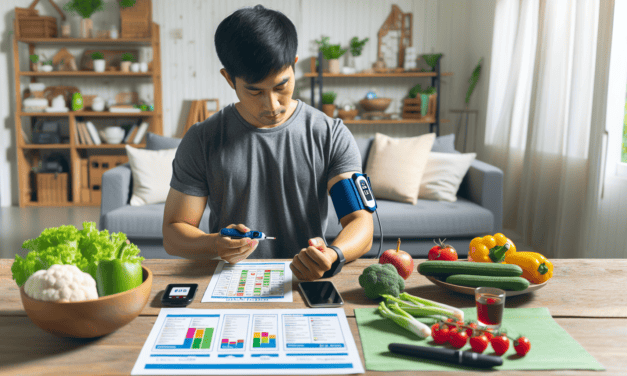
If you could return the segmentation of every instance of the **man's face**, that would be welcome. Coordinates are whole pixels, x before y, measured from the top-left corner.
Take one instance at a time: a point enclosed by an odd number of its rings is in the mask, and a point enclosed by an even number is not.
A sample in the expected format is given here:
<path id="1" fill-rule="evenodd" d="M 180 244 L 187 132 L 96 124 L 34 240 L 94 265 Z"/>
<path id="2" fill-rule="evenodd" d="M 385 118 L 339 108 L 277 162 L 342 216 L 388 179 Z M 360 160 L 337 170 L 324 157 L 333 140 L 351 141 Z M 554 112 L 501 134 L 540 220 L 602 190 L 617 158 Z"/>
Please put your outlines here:
<path id="1" fill-rule="evenodd" d="M 235 90 L 240 103 L 235 106 L 246 121 L 259 128 L 268 128 L 278 126 L 287 120 L 291 115 L 295 109 L 295 105 L 292 100 L 295 83 L 294 71 L 291 65 L 289 67 L 279 72 L 272 73 L 262 81 L 252 84 L 245 81 L 239 77 L 236 78 L 234 83 L 223 68 L 222 73 L 230 84 Z"/>

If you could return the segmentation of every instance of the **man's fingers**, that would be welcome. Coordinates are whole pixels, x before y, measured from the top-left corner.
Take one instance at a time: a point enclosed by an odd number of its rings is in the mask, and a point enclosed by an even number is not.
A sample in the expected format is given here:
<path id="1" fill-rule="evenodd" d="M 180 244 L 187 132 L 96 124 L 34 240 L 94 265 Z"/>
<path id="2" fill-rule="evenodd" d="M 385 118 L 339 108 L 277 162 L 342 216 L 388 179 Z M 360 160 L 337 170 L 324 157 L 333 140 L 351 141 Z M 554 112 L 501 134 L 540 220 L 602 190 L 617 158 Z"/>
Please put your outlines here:
<path id="1" fill-rule="evenodd" d="M 321 277 L 323 273 L 321 273 L 319 267 L 305 255 L 303 249 L 299 254 L 295 256 L 295 262 L 297 267 L 301 272 L 301 273 L 306 280 L 313 280 L 317 279 Z"/>
<path id="2" fill-rule="evenodd" d="M 290 267 L 294 275 L 300 280 L 308 280 L 308 279 L 304 273 L 305 268 L 298 258 L 297 254 L 290 265 Z"/>
<path id="3" fill-rule="evenodd" d="M 323 239 L 319 237 L 317 237 L 309 239 L 309 243 L 308 241 L 309 246 L 312 246 L 319 250 L 323 250 L 326 248 L 326 244 Z"/>
<path id="4" fill-rule="evenodd" d="M 328 252 L 327 250 L 321 251 L 317 249 L 312 247 L 308 247 L 304 252 L 307 257 L 321 269 L 326 271 L 331 268 L 331 264 L 328 259 L 325 255 L 324 252 Z"/>

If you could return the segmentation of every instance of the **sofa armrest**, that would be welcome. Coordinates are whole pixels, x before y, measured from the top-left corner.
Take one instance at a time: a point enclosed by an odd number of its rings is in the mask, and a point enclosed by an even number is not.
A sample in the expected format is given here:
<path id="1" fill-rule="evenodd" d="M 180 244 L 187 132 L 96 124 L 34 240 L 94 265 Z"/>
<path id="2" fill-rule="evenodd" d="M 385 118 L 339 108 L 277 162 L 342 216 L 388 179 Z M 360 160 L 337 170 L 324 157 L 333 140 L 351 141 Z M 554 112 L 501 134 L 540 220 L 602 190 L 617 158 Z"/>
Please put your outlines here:
<path id="1" fill-rule="evenodd" d="M 132 190 L 131 186 L 132 182 L 132 176 L 129 162 L 124 164 L 111 169 L 103 173 L 101 191 L 101 201 L 100 230 L 104 229 L 104 216 L 113 210 L 126 205 L 129 201 Z"/>
<path id="2" fill-rule="evenodd" d="M 494 216 L 494 233 L 502 232 L 503 210 L 503 171 L 492 165 L 475 159 L 472 163 L 460 186 L 458 195 L 482 206 L 491 211 Z"/>

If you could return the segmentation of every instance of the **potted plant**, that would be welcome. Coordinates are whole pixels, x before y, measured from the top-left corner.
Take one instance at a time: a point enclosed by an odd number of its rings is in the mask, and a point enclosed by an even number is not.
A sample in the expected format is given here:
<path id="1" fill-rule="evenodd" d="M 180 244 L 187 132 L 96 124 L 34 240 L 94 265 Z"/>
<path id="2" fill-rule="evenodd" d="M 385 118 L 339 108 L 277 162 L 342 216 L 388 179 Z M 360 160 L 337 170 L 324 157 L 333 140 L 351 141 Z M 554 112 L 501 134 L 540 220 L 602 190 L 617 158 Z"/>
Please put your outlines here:
<path id="1" fill-rule="evenodd" d="M 64 5 L 63 9 L 73 14 L 76 14 L 82 17 L 81 24 L 81 38 L 89 38 L 93 37 L 93 22 L 90 17 L 96 12 L 104 10 L 104 0 L 71 0 Z"/>
<path id="2" fill-rule="evenodd" d="M 408 96 L 409 97 L 404 99 L 403 113 L 402 118 L 418 118 L 426 116 L 429 112 L 429 103 L 433 95 L 437 95 L 435 87 L 429 87 L 423 90 L 419 83 L 410 89 Z M 435 111 L 435 107 L 432 111 Z"/>
<path id="3" fill-rule="evenodd" d="M 132 53 L 124 53 L 121 57 L 122 62 L 121 60 L 120 67 L 122 72 L 128 72 L 130 71 L 130 67 L 132 63 L 135 59 Z"/>
<path id="4" fill-rule="evenodd" d="M 40 70 L 41 63 L 40 60 L 39 55 L 35 54 L 31 54 L 29 58 L 32 64 L 31 66 L 33 71 L 35 71 L 36 72 Z"/>
<path id="5" fill-rule="evenodd" d="M 362 40 L 355 36 L 351 40 L 349 46 L 350 51 L 349 60 L 350 58 L 349 66 L 357 71 L 362 70 L 357 68 L 356 60 L 357 57 L 361 56 L 363 48 L 365 43 L 369 41 L 369 37 Z"/>
<path id="6" fill-rule="evenodd" d="M 51 60 L 47 60 L 42 63 L 41 70 L 43 72 L 49 72 L 53 71 L 53 61 Z"/>
<path id="7" fill-rule="evenodd" d="M 322 110 L 326 115 L 330 117 L 334 117 L 335 107 L 334 102 L 337 96 L 336 92 L 326 92 L 322 94 Z"/>
<path id="8" fill-rule="evenodd" d="M 430 66 L 432 71 L 435 71 L 435 68 L 440 58 L 444 55 L 441 53 L 437 53 L 439 54 L 428 54 L 422 55 L 423 59 L 425 60 L 426 64 Z"/>
<path id="9" fill-rule="evenodd" d="M 336 74 L 340 73 L 340 67 L 339 58 L 344 55 L 347 51 L 347 49 L 342 49 L 340 45 L 332 45 L 328 43 L 329 37 L 322 37 L 321 41 L 316 41 L 320 47 L 320 51 L 321 51 L 325 59 L 328 60 L 329 68 L 329 73 Z"/>
<path id="10" fill-rule="evenodd" d="M 96 52 L 92 53 L 91 57 L 93 61 L 93 67 L 95 72 L 104 72 L 105 70 L 106 64 L 104 58 L 104 56 L 102 52 Z"/>

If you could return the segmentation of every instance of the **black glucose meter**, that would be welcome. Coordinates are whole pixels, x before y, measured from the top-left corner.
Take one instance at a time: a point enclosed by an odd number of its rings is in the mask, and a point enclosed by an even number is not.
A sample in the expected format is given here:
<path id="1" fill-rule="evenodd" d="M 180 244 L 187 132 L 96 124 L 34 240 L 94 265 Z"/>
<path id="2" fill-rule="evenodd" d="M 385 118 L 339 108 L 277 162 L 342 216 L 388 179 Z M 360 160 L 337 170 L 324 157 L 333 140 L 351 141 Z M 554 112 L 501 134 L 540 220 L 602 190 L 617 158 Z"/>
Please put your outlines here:
<path id="1" fill-rule="evenodd" d="M 162 305 L 166 306 L 177 307 L 183 307 L 189 305 L 193 300 L 196 292 L 198 288 L 198 284 L 168 284 L 161 299 Z"/>

